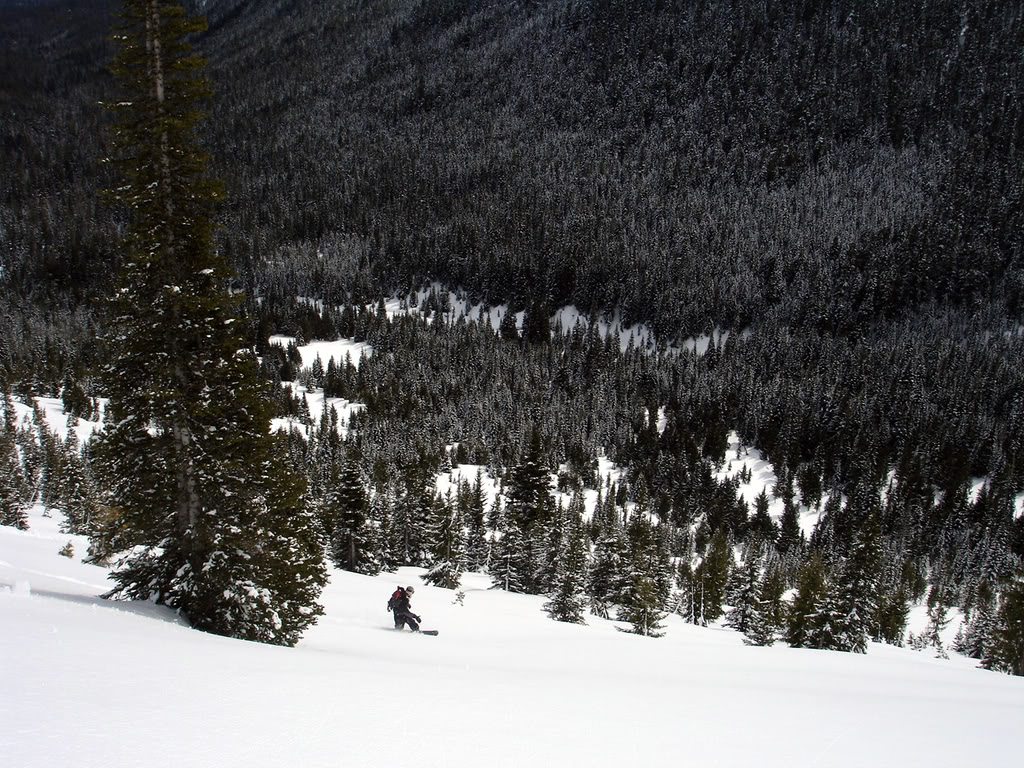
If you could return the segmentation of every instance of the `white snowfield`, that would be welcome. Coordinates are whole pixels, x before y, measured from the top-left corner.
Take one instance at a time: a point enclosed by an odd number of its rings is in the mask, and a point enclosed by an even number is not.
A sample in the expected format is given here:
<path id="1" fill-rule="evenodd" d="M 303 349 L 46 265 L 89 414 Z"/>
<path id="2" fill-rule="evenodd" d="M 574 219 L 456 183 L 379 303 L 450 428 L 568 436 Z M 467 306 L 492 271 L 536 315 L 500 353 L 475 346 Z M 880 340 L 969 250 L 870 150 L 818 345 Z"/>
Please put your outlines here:
<path id="1" fill-rule="evenodd" d="M 615 623 L 593 618 L 586 627 L 555 623 L 541 611 L 542 598 L 492 591 L 482 575 L 466 576 L 464 605 L 455 604 L 453 592 L 421 585 L 416 568 L 374 578 L 334 571 L 322 598 L 327 613 L 294 650 L 232 640 L 188 630 L 172 613 L 155 605 L 105 601 L 96 597 L 109 587 L 105 570 L 80 563 L 86 540 L 59 534 L 57 518 L 44 518 L 35 510 L 28 533 L 0 526 L 0 764 L 6 768 L 372 767 L 447 768 L 567 766 L 695 766 L 952 767 L 1021 765 L 1021 727 L 1024 722 L 1024 680 L 975 669 L 972 661 L 872 644 L 867 655 L 744 646 L 735 631 L 693 627 L 671 617 L 665 638 L 649 639 L 617 632 Z M 416 584 L 413 608 L 440 637 L 396 633 L 385 605 L 395 585 Z M 56 554 L 69 539 L 75 544 L 74 560 Z"/>

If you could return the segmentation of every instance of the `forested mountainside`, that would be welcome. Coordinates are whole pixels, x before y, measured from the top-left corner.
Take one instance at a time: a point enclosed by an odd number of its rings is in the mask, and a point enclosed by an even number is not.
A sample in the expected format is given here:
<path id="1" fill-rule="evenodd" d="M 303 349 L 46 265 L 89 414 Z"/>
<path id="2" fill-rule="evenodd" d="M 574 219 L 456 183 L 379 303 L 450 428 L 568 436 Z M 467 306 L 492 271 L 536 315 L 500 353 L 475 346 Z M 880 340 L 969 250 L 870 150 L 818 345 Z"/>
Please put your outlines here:
<path id="1" fill-rule="evenodd" d="M 870 332 L 883 320 L 945 305 L 1018 313 L 1021 288 L 1021 37 L 1020 4 L 1003 0 L 907 2 L 610 2 L 483 3 L 464 0 L 373 2 L 242 2 L 213 0 L 204 4 L 211 28 L 199 41 L 218 91 L 209 128 L 212 156 L 231 193 L 222 236 L 250 282 L 283 247 L 337 254 L 348 268 L 330 285 L 333 300 L 353 291 L 362 300 L 433 275 L 492 302 L 574 304 L 585 311 L 621 306 L 627 321 L 648 322 L 663 338 L 757 322 L 843 335 Z M 15 117 L 5 129 L 5 155 L 17 172 L 5 205 L 9 217 L 44 189 L 82 201 L 102 150 L 93 103 L 103 97 L 104 35 L 113 3 L 101 1 L 6 13 L 3 98 Z M 37 250 L 92 251 L 96 217 L 72 209 L 84 223 L 66 248 L 46 230 Z M 6 224 L 17 262 L 39 240 Z M 44 214 L 30 206 L 33 232 L 43 227 Z"/>
<path id="2" fill-rule="evenodd" d="M 552 468 L 569 461 L 581 482 L 601 450 L 628 470 L 617 502 L 642 500 L 670 527 L 673 554 L 703 556 L 716 531 L 743 543 L 756 531 L 790 554 L 789 582 L 814 551 L 838 574 L 872 524 L 882 526 L 888 596 L 915 594 L 926 576 L 938 587 L 935 600 L 968 608 L 987 599 L 1024 557 L 1024 526 L 1013 505 L 1024 484 L 1021 302 L 1024 295 L 1024 21 L 1021 3 L 1008 0 L 773 2 L 618 0 L 483 3 L 472 0 L 206 0 L 208 30 L 195 40 L 217 89 L 204 130 L 214 166 L 229 190 L 218 236 L 248 296 L 246 313 L 269 383 L 296 375 L 265 339 L 278 330 L 306 338 L 357 335 L 385 352 L 330 380 L 331 393 L 367 403 L 347 441 L 328 452 L 295 434 L 292 452 L 324 499 L 348 456 L 383 497 L 415 498 L 451 443 L 500 474 L 527 462 Z M 115 98 L 106 39 L 115 2 L 0 7 L 0 93 L 3 178 L 0 182 L 0 363 L 15 392 L 98 394 L 90 374 L 104 360 L 97 300 L 109 287 L 118 215 L 100 204 L 105 116 L 96 102 Z M 776 494 L 790 506 L 828 501 L 812 549 L 751 523 L 733 488 L 711 477 L 729 428 L 766 453 L 781 474 Z M 475 301 L 527 311 L 522 335 L 469 323 L 396 319 L 354 308 L 408 292 L 434 279 Z M 587 331 L 549 339 L 550 312 L 568 303 L 596 317 L 614 310 L 655 333 L 651 348 L 625 351 Z M 667 352 L 672 344 L 715 327 L 745 331 L 701 358 Z M 423 308 L 440 320 L 446 298 L 436 296 Z M 429 551 L 405 546 L 403 557 L 430 560 Z M 322 300 L 328 309 L 318 314 L 298 297 Z M 971 494 L 972 477 L 987 478 L 983 494 Z M 275 388 L 283 413 L 295 406 Z"/>

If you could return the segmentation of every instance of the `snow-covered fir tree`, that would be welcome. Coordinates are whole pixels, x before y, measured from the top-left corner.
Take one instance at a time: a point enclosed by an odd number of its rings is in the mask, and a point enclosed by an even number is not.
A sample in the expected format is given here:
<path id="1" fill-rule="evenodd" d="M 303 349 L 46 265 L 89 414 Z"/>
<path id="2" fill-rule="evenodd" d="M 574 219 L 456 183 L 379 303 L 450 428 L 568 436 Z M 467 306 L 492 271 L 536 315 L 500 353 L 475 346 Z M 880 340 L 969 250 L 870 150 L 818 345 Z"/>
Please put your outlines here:
<path id="1" fill-rule="evenodd" d="M 86 464 L 80 455 L 74 432 L 69 432 L 62 449 L 62 474 L 64 478 L 61 495 L 57 502 L 64 514 L 64 520 L 61 526 L 62 533 L 90 535 L 98 509 L 98 497 L 93 480 Z"/>
<path id="2" fill-rule="evenodd" d="M 890 545 L 884 548 L 878 583 L 878 602 L 872 623 L 872 637 L 877 641 L 902 647 L 910 612 L 910 594 L 907 580 L 908 564 L 902 552 Z"/>
<path id="3" fill-rule="evenodd" d="M 269 435 L 271 407 L 258 376 L 256 357 L 243 346 L 237 304 L 227 289 L 232 273 L 225 256 L 214 247 L 212 221 L 222 187 L 206 176 L 206 160 L 195 136 L 199 103 L 210 95 L 209 83 L 199 74 L 203 61 L 191 53 L 187 38 L 203 29 L 203 23 L 187 19 L 180 4 L 166 0 L 125 0 L 115 38 L 120 47 L 112 69 L 123 91 L 109 103 L 118 118 L 113 137 L 118 182 L 110 197 L 130 214 L 119 249 L 122 269 L 113 305 L 112 360 L 104 375 L 109 402 L 103 433 L 95 450 L 99 477 L 111 515 L 97 533 L 101 551 L 124 554 L 113 576 L 118 586 L 110 595 L 152 600 L 176 608 L 195 627 L 218 634 L 292 646 L 323 611 L 316 601 L 326 580 L 322 538 L 303 501 L 303 481 L 283 467 L 278 443 Z"/>
<path id="4" fill-rule="evenodd" d="M 584 582 L 586 575 L 587 555 L 583 519 L 584 504 L 582 493 L 577 492 L 573 497 L 566 511 L 566 518 L 561 542 L 556 560 L 557 564 L 551 599 L 544 605 L 544 609 L 553 620 L 572 623 L 586 623 L 584 618 L 586 601 L 584 593 Z"/>
<path id="5" fill-rule="evenodd" d="M 535 425 L 531 430 L 522 456 L 509 472 L 506 482 L 505 493 L 508 512 L 517 518 L 526 527 L 550 515 L 553 508 L 553 499 L 551 495 L 551 486 L 550 471 L 545 464 L 540 430 Z"/>
<path id="6" fill-rule="evenodd" d="M 727 587 L 733 568 L 733 555 L 728 532 L 723 526 L 714 532 L 706 555 L 698 566 L 694 575 L 694 589 L 698 590 L 701 609 L 701 623 L 709 623 L 715 621 L 723 614 Z"/>
<path id="7" fill-rule="evenodd" d="M 0 524 L 24 530 L 28 528 L 28 520 L 27 513 L 29 505 L 26 500 L 25 483 L 16 442 L 16 412 L 12 395 L 8 390 L 4 395 L 4 409 L 3 420 L 0 424 Z"/>
<path id="8" fill-rule="evenodd" d="M 459 485 L 459 503 L 466 526 L 466 571 L 481 571 L 486 567 L 489 547 L 486 529 L 486 504 L 482 487 L 482 470 L 478 470 L 472 486 L 465 480 Z"/>
<path id="9" fill-rule="evenodd" d="M 427 544 L 434 497 L 434 490 L 416 473 L 407 477 L 393 508 L 389 548 L 396 565 L 426 566 L 427 562 Z"/>
<path id="10" fill-rule="evenodd" d="M 818 552 L 814 552 L 799 573 L 796 592 L 787 612 L 788 616 L 785 638 L 787 643 L 794 647 L 813 647 L 811 638 L 812 630 L 812 618 L 818 614 L 823 605 L 828 589 L 825 564 Z"/>
<path id="11" fill-rule="evenodd" d="M 961 627 L 962 633 L 959 637 L 959 641 L 952 646 L 955 651 L 975 659 L 984 659 L 988 654 L 988 649 L 991 644 L 997 620 L 998 603 L 995 590 L 987 584 L 980 589 L 965 629 Z"/>
<path id="12" fill-rule="evenodd" d="M 635 633 L 651 636 L 661 636 L 662 624 L 671 596 L 671 566 L 664 540 L 660 538 L 641 502 L 634 509 L 626 530 L 627 550 L 623 583 L 618 599 L 619 607 L 616 619 L 630 622 Z"/>
<path id="13" fill-rule="evenodd" d="M 875 513 L 870 513 L 861 526 L 849 557 L 843 565 L 840 576 L 833 581 L 819 610 L 810 617 L 809 647 L 860 653 L 865 653 L 877 609 L 879 569 L 881 565 L 880 532 Z"/>
<path id="14" fill-rule="evenodd" d="M 524 593 L 529 590 L 533 577 L 532 558 L 529 542 L 524 535 L 518 523 L 514 520 L 508 520 L 503 533 L 497 535 L 492 545 L 489 569 L 493 585 L 497 588 L 512 592 Z"/>
<path id="15" fill-rule="evenodd" d="M 554 591 L 559 567 L 558 559 L 563 548 L 567 525 L 567 509 L 558 501 L 553 512 L 547 521 L 538 526 L 537 534 L 533 540 L 533 545 L 537 553 L 535 560 L 538 564 L 534 577 L 534 585 L 537 592 L 550 595 Z"/>
<path id="16" fill-rule="evenodd" d="M 665 616 L 662 606 L 663 598 L 660 594 L 655 580 L 648 573 L 638 570 L 632 573 L 627 588 L 628 600 L 621 609 L 617 618 L 621 621 L 628 621 L 631 625 L 630 632 L 648 637 L 660 637 L 664 634 L 662 622 Z"/>
<path id="17" fill-rule="evenodd" d="M 27 513 L 29 506 L 26 500 L 24 489 L 25 483 L 14 445 L 13 439 L 9 440 L 0 435 L 0 525 L 10 526 L 23 530 L 27 530 L 29 526 Z"/>
<path id="18" fill-rule="evenodd" d="M 377 544 L 373 522 L 370 517 L 369 495 L 358 464 L 350 458 L 343 464 L 333 487 L 327 495 L 324 513 L 326 518 L 331 521 L 332 536 L 331 541 L 331 554 L 334 564 L 340 569 L 371 575 L 379 573 L 381 569 L 379 548 Z"/>
<path id="19" fill-rule="evenodd" d="M 693 587 L 693 569 L 689 559 L 682 558 L 676 567 L 674 589 L 668 611 L 681 617 L 688 623 L 697 623 L 697 607 Z"/>
<path id="20" fill-rule="evenodd" d="M 45 424 L 38 434 L 43 456 L 40 487 L 40 500 L 47 512 L 50 508 L 62 506 L 60 500 L 64 495 L 66 487 L 65 476 L 65 467 L 69 442 L 75 442 L 74 453 L 78 456 L 77 439 L 74 430 L 69 430 L 68 436 L 63 445 Z"/>
<path id="21" fill-rule="evenodd" d="M 620 525 L 606 526 L 600 539 L 596 542 L 586 580 L 586 592 L 589 599 L 591 613 L 607 619 L 613 606 L 623 604 L 629 584 L 629 569 L 628 564 L 629 550 L 624 531 Z"/>
<path id="22" fill-rule="evenodd" d="M 399 564 L 392 549 L 393 539 L 393 526 L 392 513 L 396 505 L 394 488 L 391 484 L 386 482 L 376 486 L 371 497 L 371 517 L 374 523 L 376 542 L 376 548 L 379 553 L 381 569 L 387 571 L 394 571 Z"/>
<path id="23" fill-rule="evenodd" d="M 493 576 L 498 571 L 506 575 L 511 571 L 516 575 L 509 583 L 516 585 L 514 590 L 535 594 L 540 592 L 540 581 L 549 543 L 549 535 L 555 511 L 547 471 L 528 458 L 515 466 L 509 473 L 504 486 L 505 502 L 496 501 L 491 513 L 492 523 L 497 526 L 493 536 L 490 557 L 490 571 Z M 504 579 L 497 578 L 494 584 L 499 587 Z M 538 442 L 533 450 L 539 450 Z"/>
<path id="24" fill-rule="evenodd" d="M 762 546 L 759 538 L 747 543 L 744 562 L 736 568 L 730 581 L 727 599 L 731 607 L 726 616 L 726 625 L 744 634 L 748 631 L 754 621 L 758 606 L 758 596 L 761 579 L 761 562 Z"/>
<path id="25" fill-rule="evenodd" d="M 778 529 L 770 514 L 770 500 L 765 487 L 754 501 L 754 511 L 748 524 L 748 534 L 756 537 L 765 542 L 774 543 L 778 535 Z M 787 549 L 790 545 L 788 541 L 785 545 L 780 545 L 780 549 Z"/>
<path id="26" fill-rule="evenodd" d="M 465 569 L 465 546 L 463 524 L 458 505 L 449 497 L 441 497 L 438 493 L 432 508 L 432 521 L 428 536 L 429 542 L 428 546 L 431 558 L 431 564 L 428 571 L 422 578 L 429 584 L 447 589 L 458 589 L 462 574 Z"/>
<path id="27" fill-rule="evenodd" d="M 943 637 L 945 631 L 950 621 L 948 604 L 941 588 L 934 588 L 929 596 L 928 609 L 928 624 L 922 635 L 918 638 L 919 644 L 926 648 L 934 648 L 937 658 L 948 658 Z"/>
<path id="28" fill-rule="evenodd" d="M 826 584 L 826 591 L 816 611 L 806 617 L 805 647 L 819 649 L 843 651 L 852 651 L 855 638 L 851 636 L 847 629 L 847 615 L 844 610 L 841 583 L 830 579 Z"/>
<path id="29" fill-rule="evenodd" d="M 779 636 L 786 622 L 786 613 L 783 598 L 786 588 L 785 576 L 780 558 L 776 556 L 770 558 L 765 567 L 759 583 L 755 600 L 755 609 L 745 632 L 745 643 L 761 646 L 772 645 Z"/>

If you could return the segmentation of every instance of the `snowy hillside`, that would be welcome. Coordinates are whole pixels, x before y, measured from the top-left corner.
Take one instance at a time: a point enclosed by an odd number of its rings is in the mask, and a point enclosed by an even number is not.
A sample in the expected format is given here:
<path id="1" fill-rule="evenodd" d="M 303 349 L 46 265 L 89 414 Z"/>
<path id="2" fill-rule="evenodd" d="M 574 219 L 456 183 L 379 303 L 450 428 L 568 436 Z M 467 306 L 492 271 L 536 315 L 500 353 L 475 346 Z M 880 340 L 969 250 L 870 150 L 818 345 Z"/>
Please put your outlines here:
<path id="1" fill-rule="evenodd" d="M 866 656 L 775 647 L 747 648 L 734 631 L 698 628 L 670 618 L 666 637 L 654 640 L 617 632 L 613 623 L 591 617 L 589 626 L 559 625 L 539 610 L 544 599 L 488 590 L 485 577 L 466 576 L 464 605 L 455 604 L 452 592 L 419 585 L 415 568 L 373 578 L 335 571 L 322 599 L 328 613 L 295 649 L 264 646 L 193 632 L 159 606 L 105 602 L 95 597 L 108 587 L 105 570 L 80 563 L 86 540 L 58 534 L 58 519 L 42 517 L 37 507 L 27 533 L 0 527 L 0 764 L 18 768 L 62 766 L 247 766 L 416 766 L 627 766 L 673 764 L 705 766 L 1018 766 L 1020 722 L 1024 722 L 1024 679 L 981 671 L 960 656 L 944 661 L 924 653 L 873 644 Z M 396 583 L 418 584 L 413 608 L 442 633 L 436 638 L 394 632 L 384 603 Z M 69 538 L 75 544 L 73 560 L 57 555 Z"/>

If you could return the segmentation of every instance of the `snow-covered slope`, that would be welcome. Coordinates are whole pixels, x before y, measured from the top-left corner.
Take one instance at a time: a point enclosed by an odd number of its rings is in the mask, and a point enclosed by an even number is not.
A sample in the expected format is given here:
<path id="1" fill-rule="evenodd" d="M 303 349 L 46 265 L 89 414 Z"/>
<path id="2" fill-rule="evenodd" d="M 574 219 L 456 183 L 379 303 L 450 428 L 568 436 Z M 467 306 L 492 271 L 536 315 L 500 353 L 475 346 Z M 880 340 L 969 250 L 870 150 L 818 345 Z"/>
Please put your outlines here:
<path id="1" fill-rule="evenodd" d="M 613 623 L 594 618 L 587 627 L 554 623 L 539 610 L 543 599 L 488 590 L 485 577 L 467 575 L 462 606 L 451 592 L 419 585 L 414 568 L 374 578 L 336 572 L 322 598 L 328 613 L 294 650 L 264 646 L 194 632 L 159 606 L 106 602 L 95 597 L 109 585 L 104 570 L 80 563 L 86 541 L 58 534 L 58 521 L 35 513 L 28 533 L 0 527 L 0 764 L 13 768 L 141 766 L 267 767 L 368 766 L 633 766 L 670 764 L 704 766 L 1019 766 L 1019 728 L 1024 719 L 1024 680 L 975 669 L 967 659 L 939 660 L 928 654 L 873 644 L 866 656 L 789 649 L 745 647 L 733 631 L 697 628 L 669 619 L 667 636 L 656 640 L 619 633 Z M 384 604 L 397 583 L 417 583 L 414 609 L 442 633 L 436 638 L 394 632 Z M 56 554 L 69 539 L 76 546 L 74 560 Z"/>

